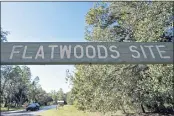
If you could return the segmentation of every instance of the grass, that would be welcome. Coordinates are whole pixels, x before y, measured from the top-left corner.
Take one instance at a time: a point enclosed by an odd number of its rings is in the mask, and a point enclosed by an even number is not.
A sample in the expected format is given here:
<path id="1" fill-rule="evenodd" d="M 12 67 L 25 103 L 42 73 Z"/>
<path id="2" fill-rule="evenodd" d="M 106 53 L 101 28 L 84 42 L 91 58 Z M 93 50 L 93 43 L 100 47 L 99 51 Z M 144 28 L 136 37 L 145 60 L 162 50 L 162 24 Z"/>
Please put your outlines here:
<path id="1" fill-rule="evenodd" d="M 50 110 L 44 111 L 37 115 L 38 116 L 164 116 L 166 115 L 161 115 L 157 113 L 145 113 L 147 114 L 142 113 L 138 114 L 138 113 L 133 114 L 135 113 L 122 114 L 124 113 L 120 111 L 117 111 L 117 112 L 113 114 L 114 113 L 109 113 L 109 112 L 104 115 L 104 114 L 92 112 L 85 112 L 77 110 L 74 106 L 70 105 L 66 105 L 68 106 L 65 106 L 57 110 L 56 109 L 52 109 Z M 172 115 L 167 115 L 170 116 L 174 116 Z"/>
<path id="2" fill-rule="evenodd" d="M 74 106 L 70 105 L 66 105 L 68 106 L 65 106 L 57 110 L 56 109 L 52 109 L 50 110 L 44 111 L 37 115 L 38 116 L 165 116 L 165 115 L 161 115 L 157 113 L 131 113 L 123 114 L 123 112 L 121 111 L 117 111 L 116 113 L 112 113 L 110 112 L 109 114 L 109 112 L 104 115 L 104 114 L 93 112 L 85 112 L 77 110 Z M 174 116 L 174 115 L 170 114 L 172 115 L 166 115 L 168 116 Z"/>
<path id="3" fill-rule="evenodd" d="M 74 106 L 68 105 L 63 107 L 62 107 L 57 110 L 55 109 L 48 110 L 40 113 L 39 116 L 101 116 L 101 114 L 99 113 L 85 112 L 77 110 Z"/>
<path id="4" fill-rule="evenodd" d="M 9 111 L 22 110 L 25 108 L 22 107 L 20 108 L 9 108 Z M 8 111 L 8 108 L 6 107 L 1 107 L 1 112 L 3 112 Z"/>

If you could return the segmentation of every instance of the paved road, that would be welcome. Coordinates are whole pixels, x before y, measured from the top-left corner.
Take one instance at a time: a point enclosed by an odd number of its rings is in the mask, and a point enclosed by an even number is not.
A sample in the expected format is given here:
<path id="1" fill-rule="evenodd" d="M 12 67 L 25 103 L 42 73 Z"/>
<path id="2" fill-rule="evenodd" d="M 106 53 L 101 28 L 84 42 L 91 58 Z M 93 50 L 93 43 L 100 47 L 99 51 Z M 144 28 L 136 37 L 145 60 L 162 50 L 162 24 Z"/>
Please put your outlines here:
<path id="1" fill-rule="evenodd" d="M 40 116 L 39 113 L 43 111 L 56 108 L 56 105 L 52 105 L 50 106 L 45 106 L 41 108 L 39 109 L 41 110 L 35 111 L 27 111 L 25 110 L 15 111 L 1 112 L 1 115 L 0 116 Z"/>

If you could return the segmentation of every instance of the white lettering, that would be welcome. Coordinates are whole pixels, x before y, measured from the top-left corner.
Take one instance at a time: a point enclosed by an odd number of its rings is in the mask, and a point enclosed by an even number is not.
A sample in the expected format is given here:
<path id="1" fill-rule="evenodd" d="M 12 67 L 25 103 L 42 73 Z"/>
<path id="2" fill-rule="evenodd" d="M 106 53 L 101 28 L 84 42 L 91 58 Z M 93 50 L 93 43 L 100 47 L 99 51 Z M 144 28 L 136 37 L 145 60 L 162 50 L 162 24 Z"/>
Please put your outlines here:
<path id="1" fill-rule="evenodd" d="M 69 45 L 69 50 L 66 45 L 62 48 L 62 45 L 60 45 L 60 54 L 61 58 L 64 58 L 65 51 L 68 59 L 69 57 L 70 59 L 71 51 L 71 45 Z"/>
<path id="2" fill-rule="evenodd" d="M 22 54 L 22 59 L 32 59 L 32 56 L 27 56 L 29 57 L 26 56 L 27 46 L 25 46 L 24 49 L 23 56 Z"/>
<path id="3" fill-rule="evenodd" d="M 163 45 L 157 45 L 156 47 L 158 52 L 159 52 L 160 57 L 166 59 L 170 58 L 170 56 L 164 56 L 161 54 L 166 52 L 167 51 L 162 51 L 158 48 L 162 47 L 166 47 Z"/>
<path id="4" fill-rule="evenodd" d="M 15 48 L 20 47 L 24 47 L 21 45 L 14 45 L 12 49 L 12 51 L 9 59 L 12 59 L 13 57 L 14 52 L 15 53 L 19 53 L 21 51 L 15 51 Z"/>
<path id="5" fill-rule="evenodd" d="M 97 45 L 98 53 L 98 57 L 101 58 L 106 58 L 108 55 L 107 48 L 105 46 L 101 45 Z M 102 56 L 101 57 L 101 53 L 100 48 L 103 48 L 105 52 L 103 53 L 106 55 Z"/>
<path id="6" fill-rule="evenodd" d="M 132 46 L 129 47 L 130 51 L 132 52 L 136 52 L 138 54 L 136 56 L 132 54 L 132 57 L 135 58 L 140 58 L 140 53 L 136 50 L 131 49 L 134 48 L 138 49 L 137 48 L 137 47 L 132 45 Z"/>
<path id="7" fill-rule="evenodd" d="M 141 50 L 144 56 L 144 58 L 147 58 L 147 56 L 142 45 L 140 45 Z"/>
<path id="8" fill-rule="evenodd" d="M 86 47 L 86 56 L 89 58 L 94 58 L 96 54 L 95 48 L 93 46 L 89 45 Z M 89 48 L 92 48 L 93 52 L 93 55 L 91 57 L 89 54 Z"/>
<path id="9" fill-rule="evenodd" d="M 153 45 L 148 45 L 150 46 L 143 46 L 149 48 L 149 50 L 152 56 L 152 58 L 155 58 L 154 54 L 152 50 Z"/>
<path id="10" fill-rule="evenodd" d="M 120 57 L 120 53 L 116 50 L 112 49 L 114 48 L 118 48 L 115 46 L 110 46 L 109 49 L 111 52 L 115 52 L 116 54 L 116 56 L 112 55 L 111 56 L 112 58 L 116 58 Z"/>
<path id="11" fill-rule="evenodd" d="M 36 60 L 38 57 L 42 57 L 40 58 L 44 59 L 44 53 L 43 46 L 40 46 L 35 57 Z"/>
<path id="12" fill-rule="evenodd" d="M 58 45 L 49 45 L 48 47 L 52 48 L 51 49 L 51 59 L 55 58 L 54 57 L 54 48 L 58 47 Z"/>
<path id="13" fill-rule="evenodd" d="M 77 58 L 82 58 L 84 54 L 83 49 L 84 48 L 80 45 L 76 45 L 74 48 L 74 56 Z M 81 52 L 81 55 L 79 57 L 77 54 L 77 48 L 80 48 Z"/>

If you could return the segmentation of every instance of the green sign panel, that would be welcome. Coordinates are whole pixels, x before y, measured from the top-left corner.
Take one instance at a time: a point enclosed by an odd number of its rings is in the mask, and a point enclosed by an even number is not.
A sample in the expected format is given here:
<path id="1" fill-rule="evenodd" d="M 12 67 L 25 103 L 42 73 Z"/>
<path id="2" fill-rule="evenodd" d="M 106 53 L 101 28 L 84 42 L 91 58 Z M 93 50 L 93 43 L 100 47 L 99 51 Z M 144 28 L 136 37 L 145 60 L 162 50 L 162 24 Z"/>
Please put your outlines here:
<path id="1" fill-rule="evenodd" d="M 28 65 L 32 64 L 33 65 L 42 65 L 73 64 L 90 64 L 88 63 L 97 64 L 169 64 L 173 63 L 173 43 L 171 42 L 158 42 L 160 43 L 155 42 L 151 43 L 147 42 L 146 43 L 134 42 L 133 43 L 129 42 L 30 42 L 32 43 L 24 42 L 7 42 L 5 43 L 1 43 L 1 64 L 4 65 L 27 64 Z"/>

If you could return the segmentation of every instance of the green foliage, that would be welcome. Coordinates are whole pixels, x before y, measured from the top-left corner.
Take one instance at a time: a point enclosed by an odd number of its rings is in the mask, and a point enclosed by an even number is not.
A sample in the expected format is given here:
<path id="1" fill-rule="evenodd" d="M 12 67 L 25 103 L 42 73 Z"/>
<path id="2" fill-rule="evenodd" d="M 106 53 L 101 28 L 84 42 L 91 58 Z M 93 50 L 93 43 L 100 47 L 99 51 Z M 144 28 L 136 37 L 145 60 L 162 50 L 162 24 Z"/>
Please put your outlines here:
<path id="1" fill-rule="evenodd" d="M 7 40 L 7 35 L 10 33 L 7 31 L 3 31 L 1 27 L 1 35 L 0 33 L 1 38 L 1 42 L 6 42 Z"/>
<path id="2" fill-rule="evenodd" d="M 67 104 L 72 105 L 73 105 L 73 98 L 72 91 L 66 93 L 66 98 Z"/>
<path id="3" fill-rule="evenodd" d="M 59 101 L 63 101 L 64 99 L 64 93 L 62 89 L 63 88 L 60 88 L 57 93 L 58 99 Z"/>
<path id="4" fill-rule="evenodd" d="M 58 103 L 58 101 L 67 101 L 67 94 L 64 93 L 61 87 L 58 91 L 54 90 L 53 89 L 50 93 L 50 97 L 51 96 L 53 100 L 53 104 L 57 105 Z"/>
<path id="5" fill-rule="evenodd" d="M 130 65 L 76 65 L 76 71 L 73 77 L 69 78 L 73 85 L 72 93 L 75 103 L 78 108 L 82 110 L 86 110 L 106 112 L 113 112 L 119 110 L 125 112 L 136 111 L 134 112 L 156 111 L 161 112 L 162 110 L 166 110 L 169 106 L 174 108 L 173 87 L 173 64 L 169 65 L 143 65 L 139 64 L 135 65 Z M 87 25 L 85 38 L 89 41 L 102 41 L 125 42 L 133 41 L 142 42 L 156 42 L 162 39 L 161 36 L 166 28 L 172 25 L 173 22 L 169 22 L 169 20 L 173 14 L 172 13 L 173 6 L 172 2 L 113 2 L 108 5 L 105 3 L 95 5 L 94 7 L 90 9 L 86 16 L 86 21 Z"/>
<path id="6" fill-rule="evenodd" d="M 58 99 L 57 92 L 54 90 L 52 90 L 50 94 L 53 100 L 53 104 L 57 104 Z"/>
<path id="7" fill-rule="evenodd" d="M 5 107 L 8 106 L 8 110 L 10 106 L 14 105 L 14 107 L 21 107 L 24 103 L 29 102 L 27 103 L 34 102 L 38 102 L 42 105 L 46 105 L 47 103 L 52 101 L 52 98 L 43 90 L 39 84 L 39 77 L 34 78 L 34 80 L 31 80 L 31 72 L 29 67 L 25 66 L 20 66 L 16 65 L 16 66 L 9 65 L 5 65 L 1 67 L 1 96 L 3 101 L 1 102 L 5 104 Z"/>

